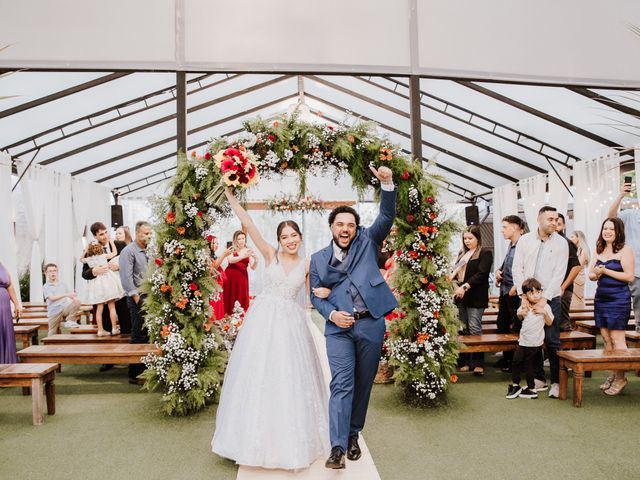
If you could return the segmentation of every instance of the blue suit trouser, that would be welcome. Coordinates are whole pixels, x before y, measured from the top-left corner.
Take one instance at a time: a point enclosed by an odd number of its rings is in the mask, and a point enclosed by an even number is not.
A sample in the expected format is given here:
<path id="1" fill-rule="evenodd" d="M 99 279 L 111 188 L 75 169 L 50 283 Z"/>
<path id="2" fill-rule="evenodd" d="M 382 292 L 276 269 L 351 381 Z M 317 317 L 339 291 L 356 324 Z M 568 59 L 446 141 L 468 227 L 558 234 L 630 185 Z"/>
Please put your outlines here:
<path id="1" fill-rule="evenodd" d="M 370 395 L 380 358 L 385 329 L 385 323 L 382 317 L 375 319 L 366 317 L 355 321 L 354 327 L 326 336 L 326 346 L 332 377 L 330 385 L 329 416 L 331 447 L 339 447 L 346 453 L 349 437 L 358 434 L 364 426 Z"/>

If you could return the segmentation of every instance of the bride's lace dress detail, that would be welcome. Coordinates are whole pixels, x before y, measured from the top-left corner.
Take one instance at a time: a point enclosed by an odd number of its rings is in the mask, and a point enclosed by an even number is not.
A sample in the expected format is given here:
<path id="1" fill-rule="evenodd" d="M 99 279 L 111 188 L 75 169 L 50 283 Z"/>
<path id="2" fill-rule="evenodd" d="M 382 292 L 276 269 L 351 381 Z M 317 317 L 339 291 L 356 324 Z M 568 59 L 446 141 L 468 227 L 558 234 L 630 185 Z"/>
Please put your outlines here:
<path id="1" fill-rule="evenodd" d="M 304 311 L 296 300 L 305 283 L 305 263 L 302 259 L 287 275 L 281 263 L 274 260 L 264 271 L 264 289 L 249 308 L 229 359 L 216 418 L 216 428 L 212 443 L 212 451 L 243 465 L 270 468 L 297 469 L 307 467 L 319 457 L 329 453 L 328 416 L 328 388 L 322 372 L 316 348 Z"/>

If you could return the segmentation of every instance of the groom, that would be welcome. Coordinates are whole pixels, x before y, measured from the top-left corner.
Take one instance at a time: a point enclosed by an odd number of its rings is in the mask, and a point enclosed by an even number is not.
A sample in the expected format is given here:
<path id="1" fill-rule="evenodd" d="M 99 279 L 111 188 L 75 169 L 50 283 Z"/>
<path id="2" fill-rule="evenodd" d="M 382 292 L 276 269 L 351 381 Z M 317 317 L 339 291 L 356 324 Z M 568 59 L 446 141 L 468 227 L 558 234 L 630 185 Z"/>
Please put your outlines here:
<path id="1" fill-rule="evenodd" d="M 362 456 L 357 438 L 364 425 L 370 394 L 380 358 L 385 329 L 384 316 L 397 306 L 397 301 L 378 270 L 377 258 L 379 247 L 390 231 L 395 217 L 396 197 L 391 170 L 385 166 L 378 169 L 370 168 L 381 183 L 381 199 L 379 215 L 369 229 L 359 226 L 359 216 L 355 210 L 346 206 L 336 207 L 328 217 L 333 239 L 330 245 L 312 255 L 310 269 L 311 300 L 316 309 L 327 319 L 325 330 L 327 352 L 332 376 L 330 387 L 331 392 L 329 405 L 331 453 L 324 466 L 334 469 L 345 468 L 345 451 L 349 460 L 357 460 Z M 330 288 L 331 292 L 327 299 L 317 298 L 313 292 L 316 287 Z"/>

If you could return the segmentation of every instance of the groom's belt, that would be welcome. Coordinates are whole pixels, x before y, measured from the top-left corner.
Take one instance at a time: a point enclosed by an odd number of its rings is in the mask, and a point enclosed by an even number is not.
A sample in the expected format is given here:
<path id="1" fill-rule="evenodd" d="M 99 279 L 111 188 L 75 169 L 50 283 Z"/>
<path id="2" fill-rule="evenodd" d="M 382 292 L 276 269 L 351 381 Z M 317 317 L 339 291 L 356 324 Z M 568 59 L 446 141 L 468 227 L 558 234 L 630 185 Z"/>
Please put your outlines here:
<path id="1" fill-rule="evenodd" d="M 352 315 L 353 315 L 354 320 L 358 320 L 363 318 L 366 317 L 371 317 L 371 315 L 369 311 L 367 310 L 359 312 L 354 311 Z"/>

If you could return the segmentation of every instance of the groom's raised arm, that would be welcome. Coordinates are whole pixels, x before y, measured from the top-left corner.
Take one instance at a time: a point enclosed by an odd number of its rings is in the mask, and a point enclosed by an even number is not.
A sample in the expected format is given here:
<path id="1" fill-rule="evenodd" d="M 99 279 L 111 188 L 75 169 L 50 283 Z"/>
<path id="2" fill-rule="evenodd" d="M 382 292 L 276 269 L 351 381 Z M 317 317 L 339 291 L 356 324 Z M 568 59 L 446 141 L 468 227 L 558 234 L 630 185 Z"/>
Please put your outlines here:
<path id="1" fill-rule="evenodd" d="M 384 185 L 383 183 L 381 191 L 381 200 L 379 213 L 374 222 L 367 230 L 368 234 L 373 241 L 378 245 L 382 244 L 383 240 L 387 237 L 393 225 L 396 214 L 396 191 L 394 185 Z"/>
<path id="2" fill-rule="evenodd" d="M 314 295 L 313 290 L 315 288 L 324 286 L 320 283 L 320 278 L 316 267 L 316 263 L 312 257 L 310 264 L 309 274 L 310 294 L 310 298 L 311 302 L 318 312 L 328 321 L 332 311 L 339 309 L 326 299 L 319 298 Z"/>

